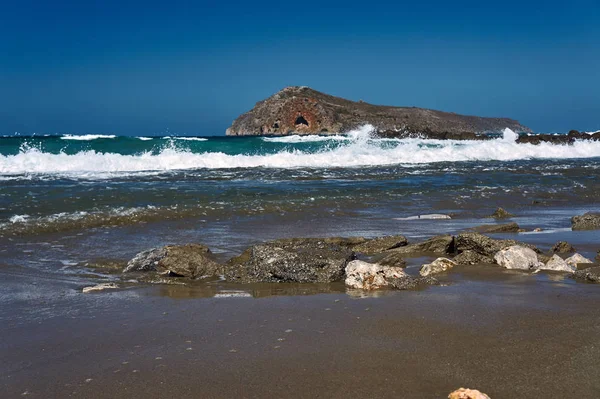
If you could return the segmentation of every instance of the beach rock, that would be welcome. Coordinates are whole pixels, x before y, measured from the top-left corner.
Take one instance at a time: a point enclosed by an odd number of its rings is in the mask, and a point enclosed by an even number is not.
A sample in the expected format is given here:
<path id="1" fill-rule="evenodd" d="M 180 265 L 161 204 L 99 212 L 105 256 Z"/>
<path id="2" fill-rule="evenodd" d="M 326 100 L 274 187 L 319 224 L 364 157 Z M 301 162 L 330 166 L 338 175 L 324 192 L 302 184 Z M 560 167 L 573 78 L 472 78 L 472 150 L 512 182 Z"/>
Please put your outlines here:
<path id="1" fill-rule="evenodd" d="M 429 276 L 425 277 L 415 277 L 407 276 L 403 278 L 391 279 L 390 283 L 392 288 L 399 290 L 409 290 L 422 288 L 423 286 L 434 285 L 440 285 L 439 281 L 434 278 Z"/>
<path id="2" fill-rule="evenodd" d="M 550 258 L 546 264 L 542 264 L 539 268 L 539 270 L 544 270 L 562 272 L 568 272 L 573 273 L 576 269 L 575 267 L 568 264 L 559 256 L 555 254 Z"/>
<path id="3" fill-rule="evenodd" d="M 82 293 L 87 293 L 101 291 L 109 289 L 117 289 L 119 288 L 116 284 L 112 283 L 102 283 L 94 286 L 90 286 L 82 288 Z"/>
<path id="4" fill-rule="evenodd" d="M 579 280 L 589 282 L 600 283 L 600 266 L 596 267 L 593 267 L 581 270 L 578 270 L 571 274 L 570 277 Z"/>
<path id="5" fill-rule="evenodd" d="M 402 268 L 406 267 L 406 261 L 403 257 L 404 255 L 400 253 L 389 251 L 391 252 L 384 253 L 374 259 L 377 263 L 383 266 L 403 267 Z"/>
<path id="6" fill-rule="evenodd" d="M 460 265 L 466 265 L 487 264 L 494 264 L 495 262 L 491 257 L 469 250 L 467 250 L 455 256 L 452 260 Z"/>
<path id="7" fill-rule="evenodd" d="M 362 253 L 367 255 L 371 255 L 383 252 L 392 249 L 404 246 L 408 244 L 406 237 L 400 235 L 398 236 L 387 236 L 371 239 L 352 247 L 352 249 L 356 252 Z"/>
<path id="8" fill-rule="evenodd" d="M 472 251 L 488 257 L 494 257 L 497 252 L 507 247 L 517 245 L 532 249 L 537 253 L 541 253 L 535 246 L 528 244 L 519 242 L 515 240 L 502 240 L 494 239 L 478 233 L 463 233 L 455 236 L 455 249 L 459 254 L 466 251 Z"/>
<path id="9" fill-rule="evenodd" d="M 450 259 L 444 258 L 439 258 L 429 264 L 425 264 L 421 267 L 419 272 L 421 276 L 425 277 L 434 274 L 442 273 L 451 269 L 458 264 Z"/>
<path id="10" fill-rule="evenodd" d="M 555 244 L 551 250 L 552 253 L 570 253 L 575 252 L 575 250 L 573 246 L 569 243 L 564 241 L 560 241 Z"/>
<path id="11" fill-rule="evenodd" d="M 127 265 L 124 272 L 145 271 L 155 271 L 164 275 L 179 277 L 198 278 L 213 276 L 219 273 L 221 266 L 211 258 L 212 256 L 209 248 L 200 244 L 188 244 L 186 245 L 172 245 L 153 249 L 142 252 L 135 256 Z"/>
<path id="12" fill-rule="evenodd" d="M 593 213 L 589 212 L 582 215 L 572 217 L 571 221 L 572 225 L 572 230 L 593 230 L 600 229 L 600 213 Z"/>
<path id="13" fill-rule="evenodd" d="M 423 253 L 446 254 L 453 253 L 454 249 L 454 237 L 450 235 L 442 235 L 440 236 L 436 236 L 423 242 L 396 248 L 387 252 L 393 252 L 405 254 L 418 254 Z"/>
<path id="14" fill-rule="evenodd" d="M 595 258 L 596 260 L 596 261 L 600 262 L 600 251 L 598 251 Z"/>
<path id="15" fill-rule="evenodd" d="M 498 207 L 494 213 L 487 217 L 490 217 L 488 218 L 501 219 L 510 218 L 514 216 L 515 215 L 511 214 L 502 208 L 500 207 Z"/>
<path id="16" fill-rule="evenodd" d="M 449 394 L 448 399 L 490 399 L 489 396 L 477 390 L 461 388 Z"/>
<path id="17" fill-rule="evenodd" d="M 490 137 L 484 135 L 479 135 L 475 133 L 500 132 L 507 127 L 516 132 L 530 132 L 531 130 L 514 120 L 503 118 L 487 118 L 463 115 L 413 107 L 395 107 L 374 105 L 361 101 L 356 102 L 333 96 L 317 91 L 305 86 L 295 86 L 284 88 L 270 97 L 257 103 L 254 108 L 238 117 L 227 130 L 225 134 L 234 136 L 255 135 L 320 134 L 334 134 L 345 133 L 369 123 L 374 127 L 378 136 L 399 138 L 414 137 L 441 139 L 485 139 Z"/>
<path id="18" fill-rule="evenodd" d="M 578 253 L 577 253 L 572 256 L 566 259 L 565 262 L 574 269 L 574 270 L 578 268 L 578 265 L 583 264 L 590 264 L 594 263 L 590 260 L 584 257 Z"/>
<path id="19" fill-rule="evenodd" d="M 392 286 L 391 285 L 391 279 L 404 279 L 411 278 L 400 268 L 396 267 L 382 266 L 378 264 L 373 264 L 358 260 L 350 261 L 345 269 L 346 276 L 345 283 L 348 287 L 366 290 L 374 290 Z"/>
<path id="20" fill-rule="evenodd" d="M 333 241 L 320 238 L 297 238 L 277 240 L 251 247 L 238 256 L 230 260 L 224 267 L 224 275 L 226 280 L 234 282 L 246 283 L 257 282 L 283 282 L 322 283 L 338 281 L 343 278 L 346 265 L 354 258 L 354 252 L 346 246 Z"/>
<path id="21" fill-rule="evenodd" d="M 518 224 L 514 222 L 506 224 L 488 225 L 484 225 L 478 226 L 472 229 L 480 233 L 511 233 L 518 232 L 521 230 Z"/>
<path id="22" fill-rule="evenodd" d="M 534 271 L 544 266 L 543 262 L 539 262 L 536 252 L 531 249 L 517 245 L 514 245 L 498 251 L 494 257 L 495 261 L 501 266 L 508 269 L 525 270 Z"/>

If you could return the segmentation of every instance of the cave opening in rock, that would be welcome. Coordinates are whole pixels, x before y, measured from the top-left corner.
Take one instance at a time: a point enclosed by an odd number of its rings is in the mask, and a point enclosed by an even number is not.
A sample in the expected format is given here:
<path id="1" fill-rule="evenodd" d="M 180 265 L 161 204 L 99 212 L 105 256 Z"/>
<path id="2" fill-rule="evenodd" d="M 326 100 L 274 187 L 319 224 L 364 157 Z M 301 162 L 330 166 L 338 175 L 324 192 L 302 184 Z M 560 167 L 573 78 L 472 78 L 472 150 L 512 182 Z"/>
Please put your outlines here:
<path id="1" fill-rule="evenodd" d="M 309 126 L 309 124 L 307 120 L 301 115 L 299 115 L 296 120 L 295 123 L 295 125 L 302 125 Z"/>

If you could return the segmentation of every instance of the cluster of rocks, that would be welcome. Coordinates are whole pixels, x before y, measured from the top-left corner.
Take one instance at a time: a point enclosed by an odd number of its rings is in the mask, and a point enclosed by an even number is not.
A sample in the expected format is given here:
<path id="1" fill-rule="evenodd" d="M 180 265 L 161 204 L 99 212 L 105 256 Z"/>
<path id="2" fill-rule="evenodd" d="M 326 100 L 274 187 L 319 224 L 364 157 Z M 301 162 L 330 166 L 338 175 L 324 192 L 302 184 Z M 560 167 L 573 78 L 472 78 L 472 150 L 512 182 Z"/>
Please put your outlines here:
<path id="1" fill-rule="evenodd" d="M 542 144 L 540 143 L 563 144 L 572 144 L 576 141 L 581 140 L 585 140 L 600 141 L 600 131 L 592 134 L 583 133 L 576 130 L 572 130 L 567 134 L 546 134 L 526 135 L 522 135 L 517 139 L 517 143 Z"/>
<path id="2" fill-rule="evenodd" d="M 495 239 L 476 232 L 467 232 L 456 235 L 439 235 L 418 243 L 409 243 L 406 237 L 399 235 L 368 239 L 359 237 L 305 238 L 280 239 L 251 246 L 241 254 L 224 263 L 219 263 L 208 247 L 199 244 L 171 245 L 141 252 L 128 262 L 123 273 L 140 272 L 151 272 L 162 277 L 183 277 L 192 279 L 223 278 L 227 281 L 241 283 L 282 283 L 286 282 L 305 283 L 326 283 L 345 281 L 347 286 L 358 289 L 371 290 L 384 288 L 411 289 L 426 285 L 439 284 L 433 276 L 440 273 L 447 272 L 460 265 L 496 265 L 508 269 L 536 272 L 543 270 L 571 273 L 574 278 L 596 282 L 600 280 L 600 267 L 580 270 L 582 265 L 593 266 L 593 262 L 576 253 L 569 243 L 559 242 L 546 255 L 533 245 L 510 239 Z M 406 262 L 405 258 L 438 255 L 437 259 L 420 267 L 419 276 L 414 277 L 405 272 Z"/>

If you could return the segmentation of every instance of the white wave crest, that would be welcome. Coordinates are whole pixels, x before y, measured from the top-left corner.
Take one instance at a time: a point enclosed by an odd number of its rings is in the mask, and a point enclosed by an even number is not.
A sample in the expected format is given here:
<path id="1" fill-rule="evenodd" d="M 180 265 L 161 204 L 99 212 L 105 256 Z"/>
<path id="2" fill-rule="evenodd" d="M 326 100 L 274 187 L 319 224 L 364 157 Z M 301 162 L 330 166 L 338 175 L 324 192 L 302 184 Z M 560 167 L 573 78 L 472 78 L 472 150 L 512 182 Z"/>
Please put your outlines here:
<path id="1" fill-rule="evenodd" d="M 70 140 L 85 141 L 89 141 L 99 139 L 112 139 L 116 138 L 116 135 L 105 135 L 97 134 L 77 135 L 73 135 L 68 134 L 61 136 L 62 141 L 63 140 Z"/>
<path id="2" fill-rule="evenodd" d="M 482 161 L 509 161 L 533 159 L 567 159 L 600 157 L 600 142 L 581 141 L 570 145 L 538 144 L 517 144 L 510 132 L 500 139 L 483 141 L 467 141 L 408 139 L 379 140 L 370 138 L 370 128 L 363 128 L 350 134 L 351 139 L 336 148 L 323 148 L 316 152 L 289 150 L 260 155 L 241 154 L 233 155 L 217 152 L 194 153 L 187 149 L 181 149 L 171 146 L 163 149 L 158 153 L 147 152 L 136 155 L 124 155 L 113 153 L 102 153 L 91 150 L 71 155 L 63 153 L 56 154 L 43 152 L 36 148 L 22 148 L 17 155 L 0 155 L 0 176 L 22 175 L 26 178 L 32 175 L 65 175 L 84 178 L 100 178 L 133 173 L 158 173 L 175 170 L 198 169 L 263 168 L 314 168 L 379 166 L 400 164 L 405 165 L 447 162 Z"/>
<path id="3" fill-rule="evenodd" d="M 138 137 L 136 138 L 142 141 L 149 141 L 154 139 L 150 137 L 149 137 Z"/>
<path id="4" fill-rule="evenodd" d="M 274 137 L 263 137 L 262 140 L 267 142 L 286 143 L 300 143 L 313 142 L 336 141 L 347 141 L 351 139 L 346 136 L 334 135 L 328 136 L 306 135 L 290 135 L 292 136 Z"/>
<path id="5" fill-rule="evenodd" d="M 175 140 L 192 141 L 207 141 L 209 140 L 205 138 L 193 137 L 173 137 L 171 138 Z"/>
<path id="6" fill-rule="evenodd" d="M 349 132 L 345 135 L 294 135 L 278 137 L 263 137 L 262 140 L 267 142 L 288 143 L 324 142 L 325 141 L 347 141 L 365 139 L 369 139 L 374 131 L 374 126 L 368 124 Z"/>

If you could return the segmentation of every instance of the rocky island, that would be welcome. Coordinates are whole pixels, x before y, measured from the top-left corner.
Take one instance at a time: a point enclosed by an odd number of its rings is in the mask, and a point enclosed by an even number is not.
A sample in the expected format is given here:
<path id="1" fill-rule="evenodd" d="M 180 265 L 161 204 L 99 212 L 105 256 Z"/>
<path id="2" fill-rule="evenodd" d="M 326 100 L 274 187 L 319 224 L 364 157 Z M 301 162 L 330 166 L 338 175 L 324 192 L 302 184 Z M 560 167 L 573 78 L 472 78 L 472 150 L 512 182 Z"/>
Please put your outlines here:
<path id="1" fill-rule="evenodd" d="M 326 94 L 304 86 L 287 87 L 268 98 L 257 103 L 254 108 L 237 118 L 226 132 L 228 136 L 309 134 L 335 134 L 344 133 L 365 124 L 372 124 L 381 137 L 408 137 L 412 135 L 419 135 L 426 138 L 451 139 L 469 139 L 484 138 L 486 133 L 498 133 L 507 127 L 517 133 L 529 133 L 533 131 L 515 120 L 506 118 L 492 118 L 460 115 L 453 113 L 413 107 L 400 107 L 375 105 L 360 101 L 356 102 Z"/>

